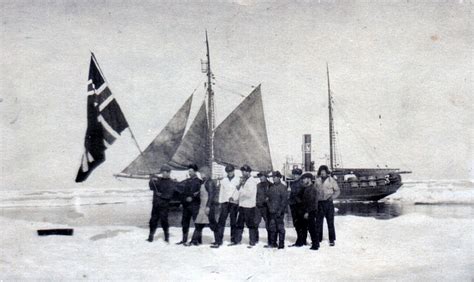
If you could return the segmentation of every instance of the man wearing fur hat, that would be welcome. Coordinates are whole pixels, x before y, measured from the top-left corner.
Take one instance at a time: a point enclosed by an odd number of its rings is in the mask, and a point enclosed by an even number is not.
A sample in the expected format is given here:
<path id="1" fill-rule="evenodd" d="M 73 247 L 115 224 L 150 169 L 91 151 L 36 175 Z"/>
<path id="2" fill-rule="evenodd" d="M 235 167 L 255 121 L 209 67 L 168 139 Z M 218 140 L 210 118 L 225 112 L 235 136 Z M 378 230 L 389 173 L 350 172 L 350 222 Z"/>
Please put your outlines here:
<path id="1" fill-rule="evenodd" d="M 318 177 L 315 183 L 318 190 L 319 195 L 318 212 L 317 218 L 319 237 L 319 241 L 321 242 L 323 238 L 323 228 L 324 218 L 326 218 L 328 228 L 329 238 L 329 245 L 334 247 L 336 238 L 334 223 L 334 207 L 333 200 L 337 198 L 340 193 L 340 189 L 336 181 L 330 174 L 328 167 L 323 165 L 318 168 Z"/>
<path id="2" fill-rule="evenodd" d="M 160 168 L 161 178 L 155 175 L 151 176 L 149 183 L 149 187 L 153 192 L 153 202 L 151 216 L 149 223 L 150 232 L 147 241 L 153 242 L 155 233 L 158 225 L 158 220 L 160 220 L 162 228 L 164 232 L 164 238 L 165 242 L 169 242 L 169 225 L 168 221 L 169 203 L 175 191 L 176 187 L 176 182 L 170 178 L 171 169 L 167 165 Z"/>
<path id="3" fill-rule="evenodd" d="M 191 219 L 195 222 L 199 209 L 200 199 L 199 195 L 200 191 L 200 187 L 202 182 L 197 176 L 198 168 L 196 164 L 190 164 L 188 167 L 188 171 L 189 177 L 181 182 L 177 186 L 177 190 L 183 208 L 182 213 L 182 240 L 176 244 L 187 244 L 188 235 Z"/>

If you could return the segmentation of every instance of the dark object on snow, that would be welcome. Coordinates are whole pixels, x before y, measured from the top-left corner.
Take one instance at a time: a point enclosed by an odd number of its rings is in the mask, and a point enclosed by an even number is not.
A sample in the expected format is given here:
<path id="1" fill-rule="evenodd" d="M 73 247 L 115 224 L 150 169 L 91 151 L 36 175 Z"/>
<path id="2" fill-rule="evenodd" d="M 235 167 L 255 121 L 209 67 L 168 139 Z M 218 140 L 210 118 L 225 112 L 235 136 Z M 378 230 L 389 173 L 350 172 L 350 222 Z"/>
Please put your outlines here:
<path id="1" fill-rule="evenodd" d="M 37 230 L 38 236 L 42 236 L 57 235 L 72 236 L 74 231 L 73 229 L 68 228 L 65 228 L 61 229 L 43 229 Z"/>

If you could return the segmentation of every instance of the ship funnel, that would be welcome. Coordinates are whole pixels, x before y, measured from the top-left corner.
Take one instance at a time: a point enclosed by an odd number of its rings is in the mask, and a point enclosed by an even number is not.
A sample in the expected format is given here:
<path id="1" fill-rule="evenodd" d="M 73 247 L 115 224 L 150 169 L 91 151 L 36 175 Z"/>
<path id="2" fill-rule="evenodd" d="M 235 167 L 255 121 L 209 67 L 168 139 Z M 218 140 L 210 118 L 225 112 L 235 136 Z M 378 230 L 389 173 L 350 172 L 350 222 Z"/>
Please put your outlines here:
<path id="1" fill-rule="evenodd" d="M 305 171 L 312 171 L 314 170 L 314 166 L 312 162 L 311 161 L 311 150 L 312 152 L 311 145 L 311 134 L 304 134 L 303 137 L 302 151 L 303 169 Z"/>

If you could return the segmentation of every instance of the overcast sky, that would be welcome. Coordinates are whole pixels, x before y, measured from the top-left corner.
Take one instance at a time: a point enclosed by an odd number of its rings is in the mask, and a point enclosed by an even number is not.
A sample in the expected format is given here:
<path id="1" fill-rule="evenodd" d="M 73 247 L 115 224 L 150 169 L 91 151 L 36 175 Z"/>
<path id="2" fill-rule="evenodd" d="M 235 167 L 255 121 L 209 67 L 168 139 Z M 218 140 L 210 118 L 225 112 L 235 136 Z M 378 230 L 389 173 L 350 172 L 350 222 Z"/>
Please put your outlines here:
<path id="1" fill-rule="evenodd" d="M 288 155 L 300 162 L 302 134 L 309 133 L 313 138 L 313 157 L 317 165 L 325 162 L 324 156 L 328 153 L 328 134 L 326 61 L 330 66 L 331 86 L 335 99 L 335 120 L 339 149 L 345 167 L 396 167 L 414 172 L 409 178 L 423 179 L 440 178 L 473 178 L 472 129 L 473 114 L 472 97 L 473 36 L 472 3 L 449 1 L 312 1 L 281 1 L 262 3 L 251 1 L 224 2 L 196 1 L 159 3 L 132 1 L 1 1 L 0 52 L 1 175 L 0 184 L 1 189 L 73 187 L 82 152 L 86 121 L 86 87 L 90 50 L 94 51 L 107 79 L 141 146 L 146 147 L 197 86 L 197 100 L 202 99 L 204 76 L 200 69 L 200 59 L 205 58 L 204 31 L 208 28 L 216 87 L 217 122 L 221 121 L 243 98 L 236 94 L 246 95 L 261 82 L 273 167 L 280 169 Z M 127 133 L 107 153 L 107 162 L 97 169 L 86 183 L 78 186 L 111 187 L 125 185 L 111 177 L 136 157 L 137 151 Z"/>

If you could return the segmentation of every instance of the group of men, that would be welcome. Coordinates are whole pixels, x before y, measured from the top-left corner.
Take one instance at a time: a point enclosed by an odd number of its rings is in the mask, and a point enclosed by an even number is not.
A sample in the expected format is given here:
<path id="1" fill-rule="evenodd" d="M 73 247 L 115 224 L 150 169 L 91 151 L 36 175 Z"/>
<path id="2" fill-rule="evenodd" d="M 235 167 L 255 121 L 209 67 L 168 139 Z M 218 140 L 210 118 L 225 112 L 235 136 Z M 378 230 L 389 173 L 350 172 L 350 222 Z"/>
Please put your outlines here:
<path id="1" fill-rule="evenodd" d="M 211 245 L 212 249 L 222 246 L 227 219 L 230 218 L 230 246 L 241 244 L 244 227 L 249 229 L 249 249 L 259 242 L 259 226 L 263 218 L 267 234 L 267 244 L 263 247 L 283 249 L 285 245 L 285 233 L 284 216 L 289 204 L 297 238 L 295 243 L 289 246 L 300 247 L 307 245 L 307 233 L 310 232 L 311 244 L 311 250 L 318 250 L 323 236 L 323 222 L 326 217 L 329 233 L 329 243 L 331 247 L 335 245 L 334 209 L 333 200 L 339 195 L 340 191 L 335 179 L 331 177 L 327 166 L 320 166 L 316 180 L 312 173 L 304 173 L 298 168 L 292 170 L 294 178 L 290 185 L 290 192 L 288 197 L 288 188 L 282 181 L 282 174 L 278 171 L 268 173 L 264 171 L 259 172 L 256 177 L 251 177 L 252 169 L 247 164 L 240 168 L 242 175 L 239 179 L 235 174 L 235 168 L 231 164 L 225 167 L 226 176 L 215 181 L 211 177 L 211 173 L 208 167 L 198 168 L 194 163 L 188 166 L 189 178 L 180 182 L 170 179 L 171 168 L 165 166 L 160 169 L 161 177 L 155 175 L 150 179 L 149 186 L 153 193 L 153 206 L 149 224 L 150 230 L 148 241 L 153 242 L 159 220 L 164 233 L 164 240 L 169 243 L 169 231 L 168 214 L 170 201 L 176 193 L 182 205 L 182 240 L 176 244 L 188 246 L 202 244 L 202 231 L 207 225 L 214 232 L 214 241 Z M 190 241 L 188 242 L 189 230 L 191 221 L 193 219 L 195 228 Z M 197 176 L 198 171 L 201 177 Z"/>

